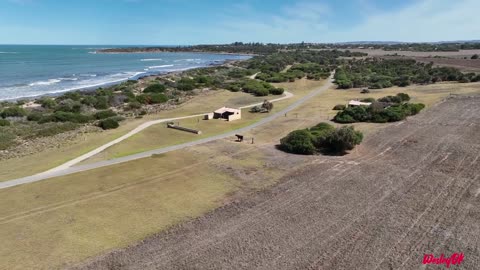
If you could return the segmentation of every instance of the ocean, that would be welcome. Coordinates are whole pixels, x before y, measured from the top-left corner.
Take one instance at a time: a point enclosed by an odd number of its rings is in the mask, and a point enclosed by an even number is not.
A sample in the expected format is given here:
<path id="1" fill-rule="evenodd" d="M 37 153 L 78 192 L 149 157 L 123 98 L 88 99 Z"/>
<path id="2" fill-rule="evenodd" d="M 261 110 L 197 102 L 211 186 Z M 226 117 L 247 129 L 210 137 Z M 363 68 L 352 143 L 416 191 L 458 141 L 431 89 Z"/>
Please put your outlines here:
<path id="1" fill-rule="evenodd" d="M 236 60 L 249 58 L 248 56 L 199 53 L 152 53 L 98 54 L 94 52 L 104 48 L 114 48 L 120 46 L 61 46 L 21 45 L 0 45 L 0 100 L 17 99 L 58 93 L 75 90 L 93 88 L 136 78 L 147 75 L 152 75 L 207 66 L 214 64 L 219 64 L 227 60 Z"/>

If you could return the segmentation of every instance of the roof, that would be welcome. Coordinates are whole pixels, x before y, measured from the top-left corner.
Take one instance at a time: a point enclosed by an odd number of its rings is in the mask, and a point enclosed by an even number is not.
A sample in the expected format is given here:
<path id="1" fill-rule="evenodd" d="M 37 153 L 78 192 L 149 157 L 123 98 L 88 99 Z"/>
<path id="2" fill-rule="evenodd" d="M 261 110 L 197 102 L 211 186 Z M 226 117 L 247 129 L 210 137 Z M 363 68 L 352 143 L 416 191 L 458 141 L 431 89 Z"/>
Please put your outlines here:
<path id="1" fill-rule="evenodd" d="M 235 113 L 239 113 L 240 111 L 239 109 L 235 109 L 226 107 L 223 107 L 215 111 L 215 113 L 222 114 L 226 112 Z"/>
<path id="2" fill-rule="evenodd" d="M 369 106 L 373 103 L 367 102 L 363 102 L 355 100 L 350 100 L 352 101 L 349 101 L 348 105 L 355 106 Z"/>

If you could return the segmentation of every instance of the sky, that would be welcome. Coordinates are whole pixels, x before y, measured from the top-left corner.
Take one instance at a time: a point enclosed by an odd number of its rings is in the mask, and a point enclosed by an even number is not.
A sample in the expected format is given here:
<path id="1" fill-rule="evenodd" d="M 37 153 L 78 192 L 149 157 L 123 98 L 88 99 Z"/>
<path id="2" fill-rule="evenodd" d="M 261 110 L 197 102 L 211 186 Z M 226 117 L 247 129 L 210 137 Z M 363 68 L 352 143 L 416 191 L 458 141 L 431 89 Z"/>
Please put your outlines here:
<path id="1" fill-rule="evenodd" d="M 155 45 L 223 44 L 237 41 L 273 43 L 316 42 L 322 43 L 356 41 L 390 41 L 423 42 L 480 39 L 479 31 L 480 19 L 478 12 L 480 5 L 480 0 L 315 0 L 134 0 L 0 0 L 0 44 L 58 44 Z"/>

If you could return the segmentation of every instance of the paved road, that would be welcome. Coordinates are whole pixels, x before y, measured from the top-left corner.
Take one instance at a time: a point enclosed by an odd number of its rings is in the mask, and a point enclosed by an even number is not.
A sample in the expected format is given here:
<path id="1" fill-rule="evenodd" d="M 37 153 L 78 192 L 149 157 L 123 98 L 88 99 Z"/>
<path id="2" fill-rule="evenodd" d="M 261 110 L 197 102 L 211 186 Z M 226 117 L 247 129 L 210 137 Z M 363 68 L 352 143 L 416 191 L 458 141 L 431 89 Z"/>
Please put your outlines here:
<path id="1" fill-rule="evenodd" d="M 90 152 L 75 159 L 48 171 L 31 176 L 16 179 L 3 182 L 0 182 L 0 189 L 12 187 L 24 184 L 31 183 L 48 179 L 103 167 L 126 162 L 143 158 L 149 157 L 155 154 L 160 154 L 182 149 L 188 147 L 197 145 L 233 136 L 238 133 L 243 133 L 273 120 L 298 107 L 305 102 L 313 97 L 326 90 L 332 86 L 333 74 L 325 85 L 311 92 L 286 108 L 276 113 L 270 115 L 251 125 L 233 131 L 202 139 L 182 144 L 157 149 L 123 157 L 99 162 L 71 167 L 82 161 L 131 136 L 152 125 L 164 122 L 202 116 L 203 114 L 189 116 L 176 118 L 164 119 L 152 121 L 145 123 L 123 136 L 113 141 Z M 288 93 L 283 97 L 271 101 L 278 101 L 283 99 L 290 98 L 292 94 Z M 252 104 L 241 108 L 253 107 L 259 104 Z"/>

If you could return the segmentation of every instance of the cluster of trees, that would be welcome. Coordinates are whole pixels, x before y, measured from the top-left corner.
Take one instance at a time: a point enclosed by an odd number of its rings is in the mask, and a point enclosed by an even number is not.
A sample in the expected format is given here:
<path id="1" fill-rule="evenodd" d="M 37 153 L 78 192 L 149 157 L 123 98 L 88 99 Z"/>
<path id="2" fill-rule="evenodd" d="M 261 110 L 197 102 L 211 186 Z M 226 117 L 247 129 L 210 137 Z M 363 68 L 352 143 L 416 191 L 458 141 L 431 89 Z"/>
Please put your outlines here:
<path id="1" fill-rule="evenodd" d="M 247 93 L 251 93 L 256 96 L 266 96 L 270 94 L 275 95 L 281 95 L 284 93 L 284 89 L 275 87 L 269 83 L 256 80 L 252 79 L 245 79 L 231 83 L 227 87 L 227 89 L 234 92 L 243 91 Z"/>
<path id="2" fill-rule="evenodd" d="M 394 96 L 388 96 L 377 100 L 379 101 L 375 101 L 369 106 L 358 106 L 345 108 L 334 117 L 334 121 L 340 123 L 370 122 L 381 123 L 400 121 L 409 116 L 418 114 L 421 110 L 425 108 L 425 105 L 421 103 L 407 103 L 411 99 L 407 94 L 401 93 Z"/>
<path id="3" fill-rule="evenodd" d="M 246 54 L 258 54 L 263 55 L 275 53 L 281 51 L 287 51 L 321 49 L 340 49 L 365 48 L 382 49 L 388 51 L 415 51 L 428 52 L 451 51 L 467 50 L 480 49 L 480 42 L 455 42 L 433 43 L 399 43 L 377 42 L 325 43 L 307 43 L 303 42 L 299 43 L 282 44 L 276 43 L 253 43 L 235 42 L 230 44 L 208 45 L 181 46 L 145 47 L 117 48 L 101 50 L 100 52 L 108 53 L 129 52 L 144 52 L 148 53 L 159 52 L 209 52 L 216 53 L 220 52 Z"/>
<path id="4" fill-rule="evenodd" d="M 344 89 L 355 87 L 368 87 L 374 89 L 386 88 L 396 86 L 404 87 L 413 83 L 422 84 L 427 84 L 444 81 L 450 81 L 469 82 L 480 81 L 480 76 L 473 73 L 464 74 L 455 68 L 447 67 L 433 67 L 433 63 L 426 64 L 417 62 L 412 59 L 385 59 L 370 58 L 363 60 L 349 61 L 336 70 L 335 81 L 339 88 Z"/>
<path id="5" fill-rule="evenodd" d="M 329 78 L 331 70 L 331 67 L 324 66 L 316 63 L 304 63 L 302 64 L 297 64 L 292 66 L 285 72 L 276 72 L 268 71 L 260 73 L 255 78 L 261 80 L 268 82 L 276 83 L 285 82 L 293 82 L 297 79 L 300 79 L 306 77 L 311 80 L 317 80 Z"/>
<path id="6" fill-rule="evenodd" d="M 267 100 L 265 100 L 261 105 L 252 107 L 250 111 L 250 112 L 255 113 L 265 113 L 270 112 L 273 108 L 274 107 L 273 103 Z"/>
<path id="7" fill-rule="evenodd" d="M 320 65 L 320 67 L 316 66 L 299 66 L 298 70 L 309 71 L 308 68 L 314 68 L 317 73 L 317 71 L 324 72 L 329 72 L 336 68 L 336 67 L 341 61 L 338 57 L 357 57 L 366 56 L 366 54 L 347 51 L 332 50 L 312 51 L 306 51 L 299 50 L 295 51 L 283 51 L 263 56 L 257 56 L 240 64 L 248 69 L 259 71 L 265 73 L 273 72 L 278 73 L 284 70 L 288 66 L 302 64 L 307 64 L 311 63 Z"/>
<path id="8" fill-rule="evenodd" d="M 306 155 L 311 155 L 316 153 L 339 154 L 344 154 L 346 151 L 351 150 L 357 145 L 361 143 L 363 139 L 363 135 L 360 131 L 355 131 L 352 126 L 347 126 L 339 128 L 336 128 L 327 123 L 321 123 L 309 129 L 296 130 L 290 133 L 285 137 L 281 139 L 279 148 L 284 151 L 290 153 Z"/>

